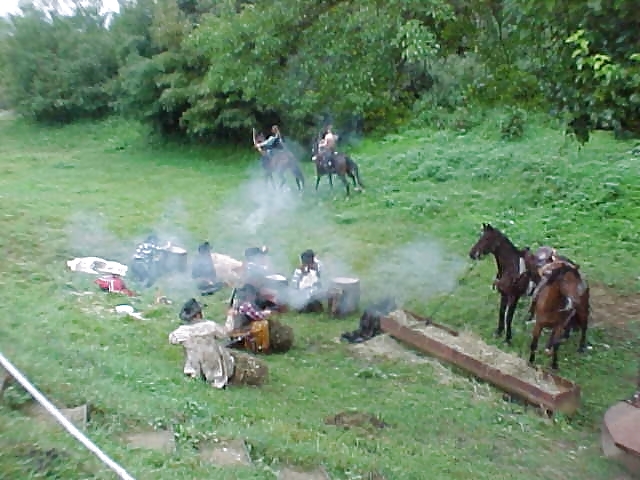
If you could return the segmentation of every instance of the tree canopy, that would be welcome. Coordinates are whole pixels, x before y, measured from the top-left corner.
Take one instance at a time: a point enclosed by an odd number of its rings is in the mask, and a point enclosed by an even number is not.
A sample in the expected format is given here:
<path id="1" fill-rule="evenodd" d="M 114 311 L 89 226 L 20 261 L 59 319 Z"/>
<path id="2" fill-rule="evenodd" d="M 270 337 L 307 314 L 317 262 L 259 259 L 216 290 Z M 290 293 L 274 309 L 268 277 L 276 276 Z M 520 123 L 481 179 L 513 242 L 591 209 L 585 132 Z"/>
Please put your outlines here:
<path id="1" fill-rule="evenodd" d="M 158 133 L 201 141 L 216 138 L 245 138 L 248 127 L 281 122 L 290 134 L 306 136 L 327 118 L 349 130 L 393 129 L 418 113 L 438 108 L 453 109 L 470 104 L 543 108 L 566 114 L 568 119 L 580 119 L 587 131 L 598 126 L 640 134 L 640 12 L 631 0 L 600 1 L 506 0 L 121 0 L 119 14 L 103 13 L 99 2 L 75 4 L 72 13 L 64 16 L 53 5 L 28 3 L 0 26 L 0 64 L 4 73 L 0 82 L 3 101 L 21 113 L 39 121 L 70 122 L 81 118 L 115 114 L 132 116 L 153 126 Z"/>

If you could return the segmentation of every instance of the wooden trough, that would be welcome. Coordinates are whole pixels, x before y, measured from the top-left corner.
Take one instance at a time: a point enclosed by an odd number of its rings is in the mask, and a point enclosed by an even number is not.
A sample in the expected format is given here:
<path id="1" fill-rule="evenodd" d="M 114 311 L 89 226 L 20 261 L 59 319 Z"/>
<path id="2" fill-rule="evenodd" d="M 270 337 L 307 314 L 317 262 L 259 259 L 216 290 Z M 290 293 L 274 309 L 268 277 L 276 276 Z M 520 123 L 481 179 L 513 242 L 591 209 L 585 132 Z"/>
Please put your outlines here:
<path id="1" fill-rule="evenodd" d="M 516 397 L 552 412 L 558 412 L 570 415 L 576 411 L 580 404 L 580 386 L 549 371 L 541 371 L 541 376 L 545 381 L 554 383 L 557 392 L 552 393 L 531 382 L 526 381 L 514 375 L 504 372 L 493 366 L 483 362 L 446 344 L 424 334 L 419 330 L 420 326 L 429 326 L 437 328 L 455 337 L 460 333 L 449 327 L 434 322 L 430 319 L 404 310 L 405 315 L 416 319 L 418 323 L 414 326 L 404 325 L 391 316 L 381 317 L 381 327 L 382 331 L 402 342 L 441 360 L 452 364 L 494 385 Z"/>

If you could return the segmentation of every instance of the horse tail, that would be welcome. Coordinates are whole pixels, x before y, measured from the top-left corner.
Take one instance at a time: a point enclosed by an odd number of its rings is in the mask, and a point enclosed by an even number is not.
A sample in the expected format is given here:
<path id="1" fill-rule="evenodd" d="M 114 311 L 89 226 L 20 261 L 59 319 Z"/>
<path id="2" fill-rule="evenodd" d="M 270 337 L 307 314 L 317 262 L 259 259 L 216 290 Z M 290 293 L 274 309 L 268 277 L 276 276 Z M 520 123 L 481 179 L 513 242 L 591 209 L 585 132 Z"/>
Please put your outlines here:
<path id="1" fill-rule="evenodd" d="M 349 169 L 353 174 L 354 175 L 359 186 L 364 189 L 365 187 L 359 176 L 359 170 L 358 166 L 354 160 L 353 160 L 348 156 L 346 156 L 346 162 Z"/>

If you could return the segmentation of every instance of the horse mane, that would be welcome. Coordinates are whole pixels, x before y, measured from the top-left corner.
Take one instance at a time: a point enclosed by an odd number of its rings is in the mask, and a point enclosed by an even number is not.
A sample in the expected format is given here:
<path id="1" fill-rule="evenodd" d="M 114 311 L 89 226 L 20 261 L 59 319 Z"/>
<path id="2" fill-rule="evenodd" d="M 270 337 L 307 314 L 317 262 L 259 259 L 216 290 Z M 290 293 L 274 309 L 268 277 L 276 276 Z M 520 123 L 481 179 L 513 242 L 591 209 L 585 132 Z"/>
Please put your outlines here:
<path id="1" fill-rule="evenodd" d="M 521 250 L 517 248 L 513 242 L 500 230 L 494 227 L 494 229 L 493 229 L 514 252 L 518 254 L 518 256 L 525 256 L 523 255 L 526 250 L 526 248 Z"/>

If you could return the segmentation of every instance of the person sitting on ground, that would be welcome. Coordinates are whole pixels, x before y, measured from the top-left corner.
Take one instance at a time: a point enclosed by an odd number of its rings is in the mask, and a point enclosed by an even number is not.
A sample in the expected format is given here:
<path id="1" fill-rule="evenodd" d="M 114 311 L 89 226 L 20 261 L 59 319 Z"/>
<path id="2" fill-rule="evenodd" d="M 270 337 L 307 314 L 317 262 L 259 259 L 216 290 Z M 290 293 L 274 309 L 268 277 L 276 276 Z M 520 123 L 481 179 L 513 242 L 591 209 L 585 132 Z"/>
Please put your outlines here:
<path id="1" fill-rule="evenodd" d="M 236 305 L 229 310 L 225 327 L 229 331 L 229 335 L 232 339 L 231 346 L 241 346 L 255 352 L 265 352 L 269 350 L 270 341 L 269 338 L 269 322 L 272 312 L 269 310 L 262 310 L 257 307 L 258 291 L 253 285 L 246 284 L 236 292 Z"/>
<path id="2" fill-rule="evenodd" d="M 261 142 L 255 142 L 254 145 L 259 152 L 263 154 L 265 153 L 270 157 L 275 149 L 284 149 L 284 144 L 282 136 L 278 126 L 274 125 L 271 130 L 272 134 L 265 140 Z"/>
<path id="3" fill-rule="evenodd" d="M 197 321 L 203 320 L 203 316 L 202 307 L 199 303 L 195 298 L 190 298 L 183 306 L 179 314 L 179 318 L 184 324 L 188 324 L 193 323 Z"/>
<path id="4" fill-rule="evenodd" d="M 308 249 L 303 252 L 300 256 L 301 264 L 294 272 L 292 276 L 291 283 L 292 286 L 297 289 L 301 289 L 308 288 L 314 285 L 321 286 L 321 280 L 322 264 L 316 256 L 314 250 Z M 305 282 L 303 281 L 309 274 L 313 274 L 315 278 L 314 278 L 313 282 Z"/>
<path id="5" fill-rule="evenodd" d="M 155 234 L 151 234 L 141 243 L 137 245 L 130 267 L 133 274 L 134 278 L 141 282 L 147 288 L 152 286 L 160 274 L 159 259 L 159 242 L 158 238 Z"/>
<path id="6" fill-rule="evenodd" d="M 322 289 L 321 275 L 322 273 L 322 264 L 311 248 L 300 254 L 301 264 L 294 272 L 291 279 L 290 284 L 294 290 L 290 293 L 290 299 L 293 303 L 295 309 L 303 313 L 316 312 L 320 312 L 323 310 L 321 293 Z"/>
<path id="7" fill-rule="evenodd" d="M 250 284 L 246 284 L 236 291 L 235 305 L 231 308 L 229 313 L 233 314 L 233 328 L 238 329 L 246 326 L 253 322 L 266 320 L 271 314 L 271 310 L 259 308 L 256 303 L 258 299 L 259 292 L 257 288 Z"/>
<path id="8" fill-rule="evenodd" d="M 224 282 L 217 281 L 217 274 L 211 254 L 211 248 L 209 242 L 207 241 L 198 246 L 198 254 L 194 260 L 192 267 L 192 277 L 196 282 L 197 287 L 200 291 L 202 295 L 211 295 L 222 289 L 225 285 Z"/>

